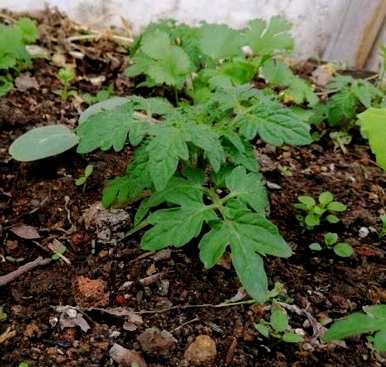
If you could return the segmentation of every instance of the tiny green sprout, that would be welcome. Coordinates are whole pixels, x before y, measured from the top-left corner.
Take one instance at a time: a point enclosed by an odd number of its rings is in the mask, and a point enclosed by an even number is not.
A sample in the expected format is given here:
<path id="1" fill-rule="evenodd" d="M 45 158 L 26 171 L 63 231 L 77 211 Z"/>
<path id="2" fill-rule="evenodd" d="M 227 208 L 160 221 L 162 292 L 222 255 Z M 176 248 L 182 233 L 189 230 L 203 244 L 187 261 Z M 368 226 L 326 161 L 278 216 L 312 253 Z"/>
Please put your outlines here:
<path id="1" fill-rule="evenodd" d="M 386 213 L 385 215 L 381 215 L 380 218 L 382 225 L 381 223 L 381 227 L 379 233 L 379 237 L 381 238 L 386 237 Z"/>
<path id="2" fill-rule="evenodd" d="M 334 201 L 334 197 L 332 193 L 328 192 L 323 192 L 319 195 L 318 202 L 310 196 L 306 196 L 306 195 L 298 197 L 298 202 L 293 205 L 297 210 L 298 208 L 299 214 L 296 216 L 303 226 L 309 230 L 311 230 L 320 225 L 322 220 L 326 221 L 330 223 L 335 223 L 339 222 L 339 218 L 334 214 L 345 211 L 348 208 L 344 204 L 338 201 Z"/>
<path id="3" fill-rule="evenodd" d="M 84 170 L 84 174 L 75 180 L 75 185 L 78 186 L 83 186 L 83 191 L 85 191 L 88 179 L 91 175 L 93 173 L 94 167 L 92 164 L 88 164 Z"/>
<path id="4" fill-rule="evenodd" d="M 346 145 L 350 144 L 352 139 L 352 135 L 347 132 L 343 131 L 334 131 L 336 132 L 331 132 L 329 135 L 332 140 L 336 151 L 339 147 L 343 153 L 346 154 L 347 152 Z"/>
<path id="5" fill-rule="evenodd" d="M 23 362 L 19 363 L 18 367 L 30 367 L 28 363 L 26 362 Z"/>
<path id="6" fill-rule="evenodd" d="M 66 67 L 65 68 L 61 68 L 58 72 L 57 77 L 58 79 L 61 83 L 63 87 L 61 90 L 57 91 L 57 95 L 58 93 L 63 101 L 67 101 L 70 97 L 75 95 L 75 91 L 73 91 L 69 90 L 71 83 L 75 78 L 76 77 L 75 73 L 72 68 Z"/>
<path id="7" fill-rule="evenodd" d="M 53 243 L 49 245 L 49 249 L 54 253 L 51 255 L 51 259 L 55 261 L 60 259 L 67 263 L 67 264 L 71 263 L 69 261 L 64 255 L 67 249 L 63 244 L 56 240 L 55 239 Z"/>
<path id="8" fill-rule="evenodd" d="M 7 320 L 8 319 L 8 315 L 4 312 L 4 310 L 3 306 L 0 306 L 0 322 L 3 322 Z"/>
<path id="9" fill-rule="evenodd" d="M 270 319 L 269 321 L 263 320 L 256 324 L 255 325 L 256 330 L 266 338 L 273 337 L 278 339 L 284 342 L 291 343 L 299 343 L 303 341 L 303 336 L 298 334 L 293 331 L 289 325 L 289 320 L 288 315 L 285 309 L 278 302 L 274 301 L 272 302 Z"/>
<path id="10" fill-rule="evenodd" d="M 82 95 L 83 100 L 89 105 L 91 105 L 105 101 L 112 97 L 114 93 L 113 92 L 113 86 L 111 83 L 108 87 L 102 88 L 102 89 L 98 91 L 96 95 L 94 95 L 87 93 Z"/>
<path id="11" fill-rule="evenodd" d="M 341 257 L 350 257 L 353 253 L 353 249 L 351 245 L 345 242 L 338 242 L 338 235 L 335 233 L 329 232 L 325 234 L 324 235 L 324 242 L 325 246 L 329 249 L 332 249 L 335 253 L 337 255 Z M 319 243 L 315 242 L 308 246 L 313 251 L 321 251 L 322 247 Z"/>

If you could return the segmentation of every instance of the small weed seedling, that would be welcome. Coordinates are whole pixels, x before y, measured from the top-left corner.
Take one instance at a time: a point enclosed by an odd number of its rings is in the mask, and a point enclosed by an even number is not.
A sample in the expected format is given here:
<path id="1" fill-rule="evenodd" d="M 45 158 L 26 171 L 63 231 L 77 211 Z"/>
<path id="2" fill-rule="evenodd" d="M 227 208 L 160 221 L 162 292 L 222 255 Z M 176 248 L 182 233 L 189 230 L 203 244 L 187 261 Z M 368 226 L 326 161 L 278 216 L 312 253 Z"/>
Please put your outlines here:
<path id="1" fill-rule="evenodd" d="M 386 215 L 381 215 L 380 217 L 381 223 L 381 227 L 379 233 L 379 237 L 381 238 L 386 237 Z"/>
<path id="2" fill-rule="evenodd" d="M 374 346 L 376 351 L 380 353 L 386 353 L 386 305 L 379 304 L 377 305 L 367 306 L 363 307 L 364 312 L 357 312 L 350 315 L 343 319 L 337 321 L 328 329 L 323 338 L 327 342 L 346 339 L 355 336 L 359 336 L 363 334 L 368 334 L 367 340 Z"/>
<path id="3" fill-rule="evenodd" d="M 17 366 L 20 367 L 30 367 L 30 365 L 26 362 L 22 362 Z"/>
<path id="4" fill-rule="evenodd" d="M 271 310 L 270 320 L 268 321 L 263 320 L 256 324 L 255 325 L 256 330 L 266 338 L 273 337 L 285 342 L 292 343 L 298 343 L 303 341 L 303 336 L 296 333 L 290 328 L 288 315 L 285 309 L 277 302 L 273 300 Z"/>
<path id="5" fill-rule="evenodd" d="M 102 88 L 102 89 L 98 91 L 96 95 L 94 95 L 87 93 L 82 95 L 83 100 L 89 105 L 92 105 L 106 100 L 113 96 L 113 86 L 111 83 L 108 87 Z"/>
<path id="6" fill-rule="evenodd" d="M 353 250 L 351 245 L 347 243 L 343 242 L 338 242 L 338 235 L 335 233 L 329 232 L 324 235 L 324 243 L 328 249 L 333 249 L 336 255 L 340 256 L 341 257 L 349 257 L 353 254 Z M 315 242 L 316 243 L 313 243 L 309 246 L 311 250 L 316 251 L 321 251 L 322 247 L 319 243 Z"/>
<path id="7" fill-rule="evenodd" d="M 310 196 L 298 196 L 298 203 L 295 203 L 294 206 L 300 212 L 297 216 L 298 219 L 305 228 L 311 230 L 320 225 L 322 220 L 324 220 L 330 223 L 335 223 L 339 222 L 339 218 L 335 214 L 339 212 L 343 212 L 347 209 L 345 204 L 338 201 L 334 201 L 334 196 L 329 192 L 323 192 L 319 195 L 318 202 Z"/>
<path id="8" fill-rule="evenodd" d="M 343 153 L 347 154 L 346 144 L 347 145 L 351 144 L 352 136 L 348 132 L 342 131 L 334 131 L 336 132 L 331 132 L 329 135 L 332 140 L 334 144 L 334 148 L 336 151 L 339 147 Z"/>
<path id="9" fill-rule="evenodd" d="M 85 191 L 87 183 L 88 178 L 92 175 L 94 168 L 95 167 L 91 164 L 88 164 L 84 170 L 84 174 L 75 180 L 75 185 L 78 186 L 83 186 L 83 191 Z"/>
<path id="10" fill-rule="evenodd" d="M 61 68 L 58 72 L 57 77 L 63 86 L 61 90 L 57 91 L 57 95 L 58 93 L 63 101 L 67 101 L 68 99 L 76 94 L 76 92 L 74 91 L 69 90 L 70 87 L 72 82 L 75 78 L 75 73 L 71 68 L 67 67 L 63 68 Z"/>

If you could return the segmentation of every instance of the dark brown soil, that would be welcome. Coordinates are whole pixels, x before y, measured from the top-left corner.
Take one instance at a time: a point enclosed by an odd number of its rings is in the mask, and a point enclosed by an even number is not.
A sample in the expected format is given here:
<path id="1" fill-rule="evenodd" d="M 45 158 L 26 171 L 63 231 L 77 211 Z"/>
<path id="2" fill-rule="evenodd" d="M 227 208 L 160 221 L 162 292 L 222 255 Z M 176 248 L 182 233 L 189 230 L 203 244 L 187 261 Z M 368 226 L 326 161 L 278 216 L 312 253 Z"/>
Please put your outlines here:
<path id="1" fill-rule="evenodd" d="M 312 330 L 305 317 L 290 313 L 292 327 L 304 329 L 307 335 L 303 344 L 289 344 L 261 338 L 253 327 L 265 313 L 264 308 L 250 305 L 216 308 L 211 307 L 235 296 L 240 286 L 234 271 L 223 265 L 206 272 L 199 260 L 195 243 L 181 250 L 173 250 L 162 259 L 144 255 L 138 246 L 138 237 L 104 243 L 98 241 L 95 227 L 86 228 L 82 215 L 99 200 L 104 181 L 123 172 L 130 157 L 129 149 L 118 154 L 106 152 L 82 156 L 69 152 L 55 158 L 27 164 L 11 161 L 7 151 L 10 142 L 32 127 L 57 122 L 73 127 L 83 106 L 75 101 L 63 103 L 53 91 L 59 88 L 55 75 L 59 67 L 47 60 L 37 60 L 29 71 L 40 87 L 23 92 L 16 89 L 0 101 L 0 275 L 5 274 L 40 256 L 50 256 L 49 245 L 56 239 L 68 248 L 64 255 L 71 262 L 56 261 L 28 272 L 0 290 L 0 302 L 9 318 L 0 323 L 0 366 L 16 366 L 23 360 L 31 366 L 113 366 L 108 351 L 114 342 L 141 352 L 150 367 L 184 366 L 184 351 L 197 335 L 204 334 L 213 337 L 217 347 L 217 357 L 212 366 L 382 366 L 382 359 L 368 347 L 365 338 L 350 339 L 340 346 L 311 342 Z M 360 140 L 349 146 L 346 156 L 334 148 L 328 139 L 322 139 L 320 143 L 299 149 L 289 148 L 277 149 L 257 143 L 258 155 L 264 175 L 270 184 L 271 218 L 294 250 L 294 256 L 287 260 L 268 258 L 266 267 L 272 284 L 276 281 L 283 283 L 294 305 L 310 314 L 318 321 L 338 318 L 365 305 L 386 302 L 386 243 L 378 238 L 379 216 L 385 209 L 386 176 L 373 162 L 367 146 Z M 112 41 L 102 40 L 76 44 L 84 59 L 74 59 L 69 52 L 76 50 L 64 38 L 78 33 L 76 27 L 59 14 L 51 13 L 40 18 L 40 45 L 76 64 L 78 77 L 72 88 L 80 93 L 95 91 L 101 87 L 92 85 L 90 78 L 105 75 L 102 87 L 114 82 L 115 94 L 131 94 L 130 82 L 124 75 L 127 52 Z M 77 328 L 60 329 L 54 306 L 76 305 L 77 290 L 74 283 L 81 276 L 104 281 L 108 304 L 104 308 L 123 307 L 142 312 L 172 308 L 168 311 L 142 313 L 143 324 L 131 331 L 125 330 L 123 319 L 97 310 L 87 312 L 87 319 L 91 327 L 86 333 Z M 292 205 L 300 194 L 316 195 L 327 190 L 349 207 L 339 224 L 319 227 L 313 231 L 306 231 L 299 225 Z M 162 356 L 143 353 L 137 337 L 150 326 L 169 331 L 177 340 L 176 348 Z M 338 232 L 340 238 L 352 244 L 356 255 L 349 259 L 338 258 L 331 251 L 311 252 L 308 244 L 320 240 L 326 231 Z M 20 222 L 38 229 L 40 239 L 26 240 L 15 235 L 10 229 Z M 81 175 L 85 166 L 92 163 L 95 170 L 84 191 L 73 183 Z M 371 228 L 367 237 L 360 238 L 359 231 L 362 227 Z M 148 285 L 140 280 L 158 273 Z M 135 208 L 129 207 L 125 210 L 132 216 Z M 121 286 L 128 281 L 133 282 L 125 290 Z M 120 231 L 126 231 L 130 226 L 128 222 Z M 192 308 L 185 305 L 210 305 Z"/>

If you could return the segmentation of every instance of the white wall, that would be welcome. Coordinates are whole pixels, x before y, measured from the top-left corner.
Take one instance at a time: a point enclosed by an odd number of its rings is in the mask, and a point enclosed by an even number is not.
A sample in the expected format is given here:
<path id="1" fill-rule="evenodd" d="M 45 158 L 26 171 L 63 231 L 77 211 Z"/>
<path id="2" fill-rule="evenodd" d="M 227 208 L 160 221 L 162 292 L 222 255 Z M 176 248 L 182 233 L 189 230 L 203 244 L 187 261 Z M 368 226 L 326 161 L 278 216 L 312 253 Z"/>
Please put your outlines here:
<path id="1" fill-rule="evenodd" d="M 46 4 L 53 7 L 57 7 L 79 22 L 94 26 L 98 25 L 121 24 L 121 16 L 130 22 L 136 32 L 142 27 L 152 21 L 162 18 L 171 18 L 190 23 L 197 23 L 203 20 L 215 23 L 225 23 L 237 27 L 242 27 L 252 18 L 269 18 L 274 15 L 281 15 L 287 17 L 294 25 L 294 34 L 296 38 L 296 48 L 297 54 L 303 57 L 315 56 L 322 57 L 326 49 L 330 49 L 329 44 L 334 38 L 345 19 L 347 8 L 355 3 L 359 9 L 366 9 L 366 4 L 384 0 L 0 0 L 0 8 L 7 8 L 13 10 L 34 10 L 43 9 Z"/>

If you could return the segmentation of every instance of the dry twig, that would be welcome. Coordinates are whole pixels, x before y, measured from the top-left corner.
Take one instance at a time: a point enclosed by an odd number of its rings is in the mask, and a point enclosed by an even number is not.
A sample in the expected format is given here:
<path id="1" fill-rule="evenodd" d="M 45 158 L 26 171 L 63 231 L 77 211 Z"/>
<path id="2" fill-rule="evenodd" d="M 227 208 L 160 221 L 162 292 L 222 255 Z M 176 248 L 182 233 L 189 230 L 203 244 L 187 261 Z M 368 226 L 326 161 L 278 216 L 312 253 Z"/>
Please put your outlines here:
<path id="1" fill-rule="evenodd" d="M 2 276 L 0 276 L 0 287 L 6 285 L 25 273 L 39 266 L 47 265 L 47 264 L 51 262 L 51 258 L 45 258 L 39 257 L 34 260 L 21 266 L 17 269 L 14 271 Z"/>

